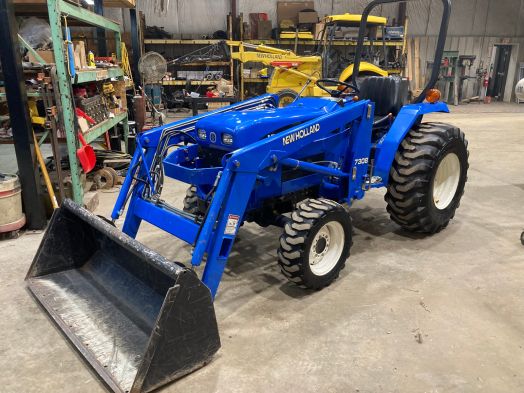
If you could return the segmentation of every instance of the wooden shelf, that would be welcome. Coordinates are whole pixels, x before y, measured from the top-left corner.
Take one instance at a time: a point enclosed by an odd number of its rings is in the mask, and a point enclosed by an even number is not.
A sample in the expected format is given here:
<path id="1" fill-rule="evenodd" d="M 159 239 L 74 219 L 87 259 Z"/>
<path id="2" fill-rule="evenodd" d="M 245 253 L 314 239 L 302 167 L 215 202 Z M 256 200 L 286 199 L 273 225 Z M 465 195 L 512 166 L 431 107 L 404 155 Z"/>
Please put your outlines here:
<path id="1" fill-rule="evenodd" d="M 136 0 L 104 0 L 103 5 L 110 8 L 135 8 L 136 4 Z M 47 0 L 13 0 L 13 4 L 16 6 L 47 6 Z"/>
<path id="2" fill-rule="evenodd" d="M 77 71 L 75 76 L 72 80 L 72 83 L 77 84 L 97 81 L 106 80 L 112 78 L 122 77 L 124 74 L 122 69 L 118 67 L 113 67 L 115 68 L 101 69 L 102 68 L 90 70 Z"/>
<path id="3" fill-rule="evenodd" d="M 162 85 L 167 86 L 185 86 L 187 82 L 184 80 L 169 80 L 167 81 L 162 81 Z M 192 80 L 191 83 L 192 86 L 196 86 L 200 85 L 205 86 L 214 85 L 219 82 L 218 81 L 214 81 L 204 80 L 200 81 Z"/>
<path id="4" fill-rule="evenodd" d="M 197 40 L 191 40 L 171 39 L 144 39 L 144 44 L 173 44 L 196 45 L 209 45 L 218 43 L 223 40 L 210 39 L 202 40 L 203 39 Z"/>
<path id="5" fill-rule="evenodd" d="M 135 8 L 136 6 L 136 0 L 104 0 L 104 7 L 113 8 Z"/>
<path id="6" fill-rule="evenodd" d="M 157 45 L 209 45 L 218 43 L 224 40 L 193 40 L 171 39 L 144 39 L 144 44 Z M 259 39 L 257 40 L 244 40 L 243 42 L 255 44 L 276 45 L 294 45 L 296 40 L 267 40 Z M 356 46 L 358 42 L 350 40 L 334 40 L 331 45 L 338 46 Z M 313 46 L 319 44 L 321 41 L 309 40 L 299 40 L 298 45 L 306 45 Z M 365 41 L 363 46 L 381 46 L 383 45 L 382 41 L 377 40 L 373 41 Z M 387 46 L 402 46 L 404 41 L 386 41 L 383 43 Z"/>
<path id="7" fill-rule="evenodd" d="M 270 78 L 244 78 L 244 82 L 247 83 L 268 83 L 269 79 Z"/>
<path id="8" fill-rule="evenodd" d="M 41 93 L 32 91 L 28 91 L 30 92 L 27 92 L 27 97 L 30 97 L 37 98 L 41 97 Z M 5 92 L 1 92 L 0 95 L 0 101 L 5 101 L 6 99 L 6 94 Z"/>
<path id="9" fill-rule="evenodd" d="M 175 64 L 172 66 L 177 66 L 181 67 L 188 66 L 204 66 L 202 65 L 209 66 L 229 66 L 231 62 L 227 61 L 213 61 L 207 62 L 201 61 L 203 62 L 194 62 L 182 64 Z"/>
<path id="10" fill-rule="evenodd" d="M 91 143 L 92 142 L 103 134 L 107 131 L 115 126 L 122 121 L 127 118 L 127 113 L 123 112 L 114 116 L 113 118 L 106 119 L 106 120 L 94 126 L 87 131 L 83 134 L 85 138 L 87 143 Z"/>

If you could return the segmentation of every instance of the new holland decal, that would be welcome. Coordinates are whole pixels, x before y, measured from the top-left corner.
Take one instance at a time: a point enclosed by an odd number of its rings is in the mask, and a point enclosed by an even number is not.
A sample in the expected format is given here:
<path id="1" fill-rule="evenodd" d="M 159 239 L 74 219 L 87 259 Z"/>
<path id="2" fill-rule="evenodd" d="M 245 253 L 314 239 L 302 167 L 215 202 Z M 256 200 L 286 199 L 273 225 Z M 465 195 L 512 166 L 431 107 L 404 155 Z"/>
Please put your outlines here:
<path id="1" fill-rule="evenodd" d="M 320 124 L 318 123 L 308 127 L 300 130 L 290 134 L 282 138 L 283 147 L 284 146 L 293 143 L 308 136 L 317 132 L 320 130 Z"/>

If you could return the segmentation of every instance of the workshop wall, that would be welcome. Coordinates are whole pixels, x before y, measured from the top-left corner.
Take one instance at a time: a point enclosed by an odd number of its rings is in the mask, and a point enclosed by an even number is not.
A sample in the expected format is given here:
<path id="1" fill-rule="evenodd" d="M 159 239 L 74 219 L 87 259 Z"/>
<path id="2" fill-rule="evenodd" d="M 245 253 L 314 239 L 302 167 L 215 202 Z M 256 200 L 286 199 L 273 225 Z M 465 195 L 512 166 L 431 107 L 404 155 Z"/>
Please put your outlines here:
<path id="1" fill-rule="evenodd" d="M 508 86 L 516 82 L 518 64 L 524 60 L 524 0 L 452 0 L 453 8 L 445 50 L 459 50 L 461 54 L 467 55 L 471 54 L 476 55 L 476 59 L 469 71 L 469 76 L 474 76 L 478 68 L 489 68 L 493 44 L 502 42 L 514 44 L 515 57 L 508 78 Z M 137 8 L 145 14 L 147 24 L 166 28 L 168 32 L 188 38 L 196 38 L 204 34 L 211 34 L 217 30 L 226 30 L 226 16 L 230 11 L 231 0 L 164 0 L 164 10 L 160 9 L 161 0 L 137 0 Z M 432 62 L 443 4 L 434 0 L 421 0 L 414 2 L 408 2 L 407 12 L 409 19 L 408 36 L 420 38 L 421 51 L 420 55 L 421 71 L 425 73 L 428 60 Z M 361 13 L 370 0 L 315 0 L 315 8 L 320 16 L 347 12 Z M 253 12 L 267 12 L 271 21 L 276 21 L 276 0 L 238 0 L 238 11 L 246 15 Z M 398 5 L 385 5 L 379 7 L 375 13 L 386 16 L 391 21 L 398 16 Z M 466 96 L 474 95 L 477 88 L 474 82 L 470 82 L 467 87 Z M 511 99 L 511 92 L 506 88 L 507 102 Z"/>
<path id="2" fill-rule="evenodd" d="M 163 4 L 168 4 L 167 9 L 160 10 L 159 1 L 143 0 L 137 0 L 137 8 L 145 14 L 147 24 L 162 27 L 167 31 L 174 34 L 209 34 L 217 30 L 226 30 L 226 16 L 230 11 L 231 0 L 171 0 Z M 315 0 L 315 8 L 320 16 L 349 12 L 354 13 L 360 13 L 369 2 L 369 0 Z M 243 13 L 246 19 L 249 13 L 264 12 L 268 14 L 270 20 L 274 21 L 276 28 L 276 8 L 277 0 L 238 0 L 238 13 Z M 396 17 L 397 5 L 379 6 L 376 13 L 392 18 Z"/>
<path id="3" fill-rule="evenodd" d="M 478 68 L 489 68 L 493 45 L 497 43 L 513 44 L 513 49 L 515 57 L 510 65 L 504 101 L 509 101 L 514 98 L 513 87 L 517 81 L 517 68 L 519 63 L 524 61 L 524 0 L 452 0 L 452 12 L 445 49 L 458 51 L 463 55 L 475 55 L 476 59 L 469 71 L 469 76 L 474 76 Z M 420 37 L 420 46 L 421 70 L 424 74 L 428 62 L 433 60 L 442 9 L 442 2 L 433 0 L 421 0 L 417 2 L 408 3 L 407 12 L 409 19 L 409 36 Z M 473 81 L 469 81 L 465 92 L 465 96 L 474 96 L 478 90 L 478 85 Z"/>

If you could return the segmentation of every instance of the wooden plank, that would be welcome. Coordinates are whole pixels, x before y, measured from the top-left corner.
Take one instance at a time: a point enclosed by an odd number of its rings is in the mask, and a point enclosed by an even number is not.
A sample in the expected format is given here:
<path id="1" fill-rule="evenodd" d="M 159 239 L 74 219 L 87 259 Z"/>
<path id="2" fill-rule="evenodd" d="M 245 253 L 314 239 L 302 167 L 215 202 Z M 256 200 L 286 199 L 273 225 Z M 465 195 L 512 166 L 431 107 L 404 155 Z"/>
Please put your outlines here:
<path id="1" fill-rule="evenodd" d="M 414 71 L 415 85 L 417 90 L 420 89 L 421 85 L 422 85 L 421 81 L 421 77 L 420 56 L 420 38 L 415 36 L 414 41 L 414 62 L 415 62 L 414 66 L 415 70 Z"/>
<path id="2" fill-rule="evenodd" d="M 415 88 L 413 76 L 413 72 L 412 45 L 412 39 L 407 40 L 407 50 L 406 54 L 407 60 L 407 75 L 410 82 L 410 86 L 413 91 Z"/>
<path id="3" fill-rule="evenodd" d="M 136 6 L 136 0 L 104 0 L 104 7 L 125 8 L 135 8 Z"/>
<path id="4" fill-rule="evenodd" d="M 428 54 L 427 49 L 428 51 L 428 41 L 429 41 L 428 37 L 421 37 L 420 40 L 420 61 L 421 83 L 422 83 L 421 87 L 425 86 L 426 82 L 426 73 Z"/>
<path id="5" fill-rule="evenodd" d="M 217 39 L 194 40 L 190 39 L 144 39 L 144 44 L 149 45 L 209 45 L 218 43 L 222 41 Z M 252 40 L 248 39 L 243 41 L 246 43 L 272 45 L 294 45 L 296 40 L 270 40 L 260 39 Z M 373 41 L 365 41 L 364 46 L 375 46 L 402 47 L 402 41 L 386 41 L 383 44 L 381 40 L 377 40 Z M 349 40 L 332 40 L 332 46 L 356 46 L 358 42 Z M 300 40 L 298 45 L 304 45 L 313 46 L 318 44 L 318 41 L 312 40 Z"/>
<path id="6" fill-rule="evenodd" d="M 136 8 L 136 0 L 104 0 L 104 7 L 125 8 Z M 44 0 L 13 0 L 14 5 L 46 5 L 48 1 Z M 77 4 L 75 1 L 69 1 L 72 3 Z"/>

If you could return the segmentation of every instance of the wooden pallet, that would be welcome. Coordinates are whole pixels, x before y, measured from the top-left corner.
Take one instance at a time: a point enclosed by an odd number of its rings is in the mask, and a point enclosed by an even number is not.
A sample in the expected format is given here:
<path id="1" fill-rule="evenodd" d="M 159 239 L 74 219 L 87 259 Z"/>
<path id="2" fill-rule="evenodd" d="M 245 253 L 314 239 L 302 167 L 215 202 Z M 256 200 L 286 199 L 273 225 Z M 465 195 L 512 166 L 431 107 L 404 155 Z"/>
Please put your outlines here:
<path id="1" fill-rule="evenodd" d="M 136 0 L 104 0 L 104 7 L 127 8 L 135 8 L 136 4 Z M 46 0 L 13 0 L 14 5 L 28 5 L 39 6 L 48 4 Z M 77 4 L 77 1 L 71 1 L 69 2 Z"/>

